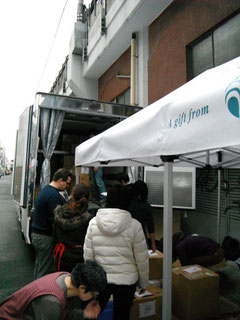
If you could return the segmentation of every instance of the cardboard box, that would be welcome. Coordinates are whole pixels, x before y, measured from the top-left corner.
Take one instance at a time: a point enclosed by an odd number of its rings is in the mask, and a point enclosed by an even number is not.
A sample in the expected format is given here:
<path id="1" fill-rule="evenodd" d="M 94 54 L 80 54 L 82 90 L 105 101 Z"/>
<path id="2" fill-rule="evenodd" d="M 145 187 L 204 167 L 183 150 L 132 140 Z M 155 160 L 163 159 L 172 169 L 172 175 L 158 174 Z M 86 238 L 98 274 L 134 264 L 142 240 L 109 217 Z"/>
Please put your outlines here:
<path id="1" fill-rule="evenodd" d="M 160 320 L 162 317 L 162 291 L 159 287 L 153 286 L 149 286 L 148 288 L 147 286 L 147 291 L 151 292 L 152 294 L 153 295 L 144 297 L 140 298 L 135 297 L 134 301 L 133 306 L 132 305 L 130 316 L 130 320 L 142 319 L 145 320 Z"/>
<path id="2" fill-rule="evenodd" d="M 154 285 L 154 286 L 162 288 L 162 279 L 151 279 L 153 280 L 149 280 L 149 285 Z"/>
<path id="3" fill-rule="evenodd" d="M 89 187 L 91 186 L 90 179 L 90 172 L 89 168 L 85 167 L 81 167 L 79 171 L 80 171 L 79 176 L 79 182 L 84 184 L 88 186 Z"/>
<path id="4" fill-rule="evenodd" d="M 162 279 L 163 267 L 163 255 L 160 251 L 156 250 L 154 254 L 150 254 L 150 252 L 153 250 L 149 250 L 149 280 L 158 279 Z"/>
<path id="5" fill-rule="evenodd" d="M 79 183 L 83 183 L 89 187 L 90 197 L 91 199 L 91 190 L 90 185 L 91 187 L 90 179 L 89 168 L 85 167 L 80 167 L 78 171 L 79 175 Z M 76 184 L 76 178 L 75 174 L 76 174 L 75 170 L 75 166 L 71 166 L 69 169 L 72 173 L 73 174 L 72 178 L 72 182 L 70 186 L 67 191 L 70 195 L 73 189 Z"/>
<path id="6" fill-rule="evenodd" d="M 90 182 L 90 169 L 87 167 L 79 167 L 78 171 L 79 177 L 79 183 L 83 183 L 89 187 L 90 187 L 91 183 Z M 72 178 L 73 183 L 71 184 L 75 185 L 76 183 L 76 179 L 75 175 L 76 173 L 75 166 L 72 166 L 71 169 L 71 171 L 73 175 L 73 180 Z"/>
<path id="7" fill-rule="evenodd" d="M 173 262 L 172 267 L 175 268 L 181 267 L 181 263 L 179 259 L 177 259 L 177 260 Z"/>
<path id="8" fill-rule="evenodd" d="M 172 292 L 173 314 L 177 316 L 179 319 L 186 320 L 200 320 L 217 316 L 219 311 L 219 275 L 207 269 L 197 265 L 192 265 L 173 269 L 172 274 Z"/>

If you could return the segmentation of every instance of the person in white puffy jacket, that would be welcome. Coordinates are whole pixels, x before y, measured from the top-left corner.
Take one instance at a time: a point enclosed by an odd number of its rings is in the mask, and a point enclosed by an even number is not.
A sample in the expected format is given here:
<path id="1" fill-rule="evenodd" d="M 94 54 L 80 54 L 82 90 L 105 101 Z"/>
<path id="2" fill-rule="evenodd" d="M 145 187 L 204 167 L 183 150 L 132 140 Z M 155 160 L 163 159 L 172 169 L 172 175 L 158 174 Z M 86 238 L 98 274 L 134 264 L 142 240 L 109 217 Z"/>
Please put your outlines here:
<path id="1" fill-rule="evenodd" d="M 133 219 L 127 210 L 131 200 L 131 196 L 128 189 L 117 183 L 113 189 L 108 192 L 106 208 L 99 209 L 96 216 L 90 221 L 85 239 L 84 248 L 84 260 L 90 259 L 95 260 L 103 267 L 107 275 L 107 280 L 108 284 L 106 289 L 100 293 L 98 300 L 102 311 L 103 311 L 111 295 L 113 295 L 113 320 L 128 320 L 130 315 L 130 311 L 133 301 L 136 288 L 136 282 L 139 281 L 140 288 L 145 289 L 148 284 L 149 274 L 149 259 L 146 241 L 141 224 L 137 220 Z"/>

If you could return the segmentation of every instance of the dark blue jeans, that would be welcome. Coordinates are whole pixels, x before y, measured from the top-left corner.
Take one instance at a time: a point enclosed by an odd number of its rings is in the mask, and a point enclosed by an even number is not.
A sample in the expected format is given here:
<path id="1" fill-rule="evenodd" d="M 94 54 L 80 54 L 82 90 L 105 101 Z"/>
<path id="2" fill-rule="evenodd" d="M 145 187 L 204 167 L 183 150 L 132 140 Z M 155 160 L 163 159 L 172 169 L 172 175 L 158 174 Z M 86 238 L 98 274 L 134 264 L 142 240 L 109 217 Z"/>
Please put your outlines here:
<path id="1" fill-rule="evenodd" d="M 91 176 L 91 181 L 93 192 L 93 198 L 95 198 L 95 200 L 102 200 L 107 198 L 100 193 L 106 192 L 105 185 L 102 176 L 102 167 L 98 167 L 98 171 L 96 172 L 94 172 L 94 168 L 91 168 L 90 172 Z"/>

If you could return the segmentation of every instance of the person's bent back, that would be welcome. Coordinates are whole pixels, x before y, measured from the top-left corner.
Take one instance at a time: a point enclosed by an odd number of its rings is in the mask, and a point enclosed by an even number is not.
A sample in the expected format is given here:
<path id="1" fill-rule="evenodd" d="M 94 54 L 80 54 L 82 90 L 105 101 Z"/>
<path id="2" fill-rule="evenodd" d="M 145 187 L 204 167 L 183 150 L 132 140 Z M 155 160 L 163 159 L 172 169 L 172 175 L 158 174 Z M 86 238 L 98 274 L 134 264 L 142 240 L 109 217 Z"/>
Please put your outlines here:
<path id="1" fill-rule="evenodd" d="M 40 319 L 49 320 L 57 320 L 65 318 L 71 310 L 71 305 L 68 300 L 72 297 L 80 297 L 79 301 L 85 302 L 93 298 L 106 287 L 106 274 L 102 267 L 94 261 L 86 261 L 85 263 L 79 264 L 73 269 L 72 273 L 60 272 L 53 273 L 36 280 L 27 285 L 12 295 L 0 304 L 0 319 L 9 320 L 21 320 L 25 319 L 32 320 Z M 100 312 L 100 308 L 96 300 L 92 300 L 83 311 L 78 310 L 79 320 L 87 318 L 90 319 L 96 319 Z"/>

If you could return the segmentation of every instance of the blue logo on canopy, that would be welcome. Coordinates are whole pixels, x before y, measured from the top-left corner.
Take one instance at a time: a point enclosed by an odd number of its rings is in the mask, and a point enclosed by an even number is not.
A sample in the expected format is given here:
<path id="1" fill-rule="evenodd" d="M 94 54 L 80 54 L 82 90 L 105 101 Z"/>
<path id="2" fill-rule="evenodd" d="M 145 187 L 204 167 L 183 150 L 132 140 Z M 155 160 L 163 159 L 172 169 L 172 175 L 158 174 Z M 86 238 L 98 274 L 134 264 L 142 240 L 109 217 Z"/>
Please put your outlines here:
<path id="1" fill-rule="evenodd" d="M 238 118 L 240 118 L 240 77 L 237 77 L 227 88 L 227 92 L 225 96 L 225 102 L 227 105 L 228 109 L 232 115 Z"/>

